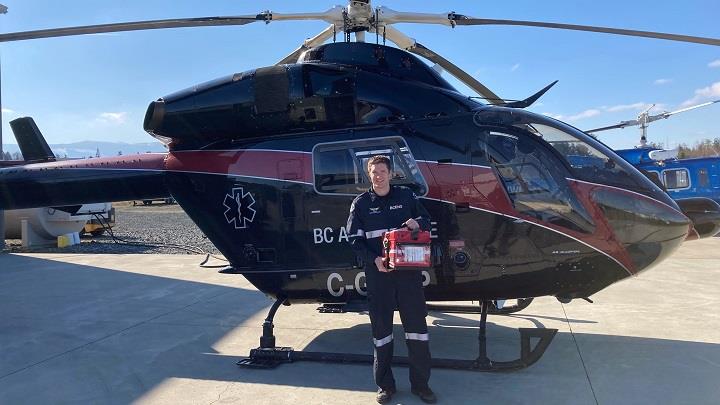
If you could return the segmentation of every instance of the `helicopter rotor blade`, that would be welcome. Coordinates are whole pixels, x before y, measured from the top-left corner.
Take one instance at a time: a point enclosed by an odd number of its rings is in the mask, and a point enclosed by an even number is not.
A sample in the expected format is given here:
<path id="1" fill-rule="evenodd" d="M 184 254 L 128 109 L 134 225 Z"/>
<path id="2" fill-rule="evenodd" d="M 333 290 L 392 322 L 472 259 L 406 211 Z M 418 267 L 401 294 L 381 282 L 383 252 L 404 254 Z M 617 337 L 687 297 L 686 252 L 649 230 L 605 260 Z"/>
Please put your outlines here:
<path id="1" fill-rule="evenodd" d="M 684 112 L 692 110 L 698 108 L 714 104 L 720 102 L 720 98 L 719 100 L 715 100 L 688 107 L 678 110 L 670 112 L 666 112 L 650 118 L 653 118 L 658 117 L 657 119 L 663 118 L 667 118 L 673 115 Z"/>
<path id="2" fill-rule="evenodd" d="M 259 21 L 266 21 L 265 14 L 260 14 L 256 16 L 235 16 L 213 17 L 189 18 L 155 20 L 117 23 L 58 28 L 0 34 L 0 42 L 5 42 L 45 38 L 103 33 L 158 29 L 209 26 L 222 26 L 243 25 Z"/>
<path id="3" fill-rule="evenodd" d="M 343 12 L 344 8 L 340 6 L 335 6 L 324 12 L 304 13 L 274 13 L 270 11 L 265 11 L 258 16 L 262 15 L 264 20 L 268 22 L 275 21 L 304 20 L 319 20 L 334 24 L 341 26 L 344 20 Z"/>
<path id="4" fill-rule="evenodd" d="M 385 26 L 384 29 L 385 36 L 401 48 L 407 51 L 421 56 L 437 64 L 453 76 L 472 89 L 493 104 L 501 104 L 505 101 L 470 75 L 454 64 L 433 51 L 407 36 L 398 30 L 390 26 Z"/>
<path id="5" fill-rule="evenodd" d="M 638 125 L 641 123 L 637 120 L 633 120 L 629 121 L 623 121 L 618 124 L 613 125 L 604 127 L 602 127 L 584 131 L 585 133 L 589 134 L 602 131 L 614 129 L 625 128 L 625 127 Z"/>
<path id="6" fill-rule="evenodd" d="M 438 24 L 452 26 L 454 25 L 453 21 L 450 17 L 453 13 L 447 13 L 443 14 L 437 13 L 426 13 L 404 12 L 397 11 L 384 6 L 377 7 L 379 23 L 387 25 L 397 23 L 413 23 Z"/>
<path id="7" fill-rule="evenodd" d="M 260 21 L 267 23 L 273 21 L 296 20 L 320 20 L 342 25 L 343 19 L 343 7 L 336 6 L 324 12 L 310 13 L 273 13 L 268 10 L 255 15 L 227 16 L 168 19 L 105 24 L 58 28 L 0 34 L 0 42 L 5 42 L 56 37 L 143 30 L 211 26 L 224 26 L 243 25 Z"/>
<path id="8" fill-rule="evenodd" d="M 282 64 L 295 63 L 303 52 L 310 48 L 320 45 L 330 38 L 334 36 L 336 32 L 336 28 L 335 24 L 330 24 L 327 28 L 314 37 L 308 39 L 304 41 L 302 45 L 293 52 L 278 62 L 277 65 Z"/>
<path id="9" fill-rule="evenodd" d="M 645 124 L 662 119 L 666 119 L 673 115 L 683 112 L 710 105 L 720 102 L 720 99 L 711 101 L 688 107 L 671 112 L 665 112 L 658 114 L 648 116 L 646 111 L 639 116 L 641 117 L 645 116 L 644 119 Z M 628 126 L 635 126 L 641 124 L 641 120 L 637 119 L 636 120 L 624 121 L 618 124 L 594 129 L 583 132 L 590 133 L 619 128 L 624 128 Z"/>
<path id="10" fill-rule="evenodd" d="M 453 27 L 457 25 L 502 25 L 525 26 L 593 32 L 660 39 L 720 46 L 720 39 L 658 32 L 634 30 L 595 26 L 532 21 L 497 19 L 489 19 L 475 18 L 452 12 L 444 14 L 435 14 L 404 12 L 400 12 L 384 7 L 378 7 L 380 22 L 385 24 L 404 23 L 423 23 L 447 25 Z"/>
<path id="11" fill-rule="evenodd" d="M 685 35 L 635 30 L 621 29 L 605 27 L 543 22 L 515 20 L 489 19 L 481 19 L 469 17 L 462 15 L 450 13 L 448 17 L 458 25 L 503 25 L 526 26 L 559 29 L 594 32 L 659 39 L 695 43 L 709 45 L 720 46 L 720 39 Z"/>

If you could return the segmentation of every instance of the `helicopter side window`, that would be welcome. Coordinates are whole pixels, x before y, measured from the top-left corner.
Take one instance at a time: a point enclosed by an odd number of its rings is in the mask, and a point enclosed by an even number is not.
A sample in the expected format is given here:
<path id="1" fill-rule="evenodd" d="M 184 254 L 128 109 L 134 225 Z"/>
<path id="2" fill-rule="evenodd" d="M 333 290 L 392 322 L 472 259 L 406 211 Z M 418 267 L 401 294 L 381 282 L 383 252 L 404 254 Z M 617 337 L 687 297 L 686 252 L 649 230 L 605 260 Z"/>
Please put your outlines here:
<path id="1" fill-rule="evenodd" d="M 664 183 L 668 190 L 672 190 L 685 189 L 690 187 L 689 177 L 687 169 L 671 169 L 663 171 Z"/>
<path id="2" fill-rule="evenodd" d="M 349 194 L 354 195 L 364 192 L 372 185 L 365 171 L 368 159 L 376 155 L 385 155 L 391 160 L 392 166 L 390 184 L 408 186 L 419 195 L 424 195 L 427 191 L 427 185 L 412 154 L 403 139 L 399 137 L 390 137 L 352 141 L 335 142 L 316 145 L 313 151 L 313 161 L 315 188 L 318 193 L 325 194 Z"/>
<path id="3" fill-rule="evenodd" d="M 551 223 L 581 232 L 589 233 L 594 231 L 594 224 L 590 216 L 569 189 L 557 159 L 536 140 L 532 138 L 532 134 L 514 130 L 508 131 L 482 131 L 478 141 L 486 148 L 486 155 L 495 168 L 516 210 L 545 222 Z"/>
<path id="4" fill-rule="evenodd" d="M 698 178 L 699 186 L 702 187 L 708 187 L 709 185 L 709 181 L 708 172 L 706 168 L 700 168 L 698 171 Z"/>

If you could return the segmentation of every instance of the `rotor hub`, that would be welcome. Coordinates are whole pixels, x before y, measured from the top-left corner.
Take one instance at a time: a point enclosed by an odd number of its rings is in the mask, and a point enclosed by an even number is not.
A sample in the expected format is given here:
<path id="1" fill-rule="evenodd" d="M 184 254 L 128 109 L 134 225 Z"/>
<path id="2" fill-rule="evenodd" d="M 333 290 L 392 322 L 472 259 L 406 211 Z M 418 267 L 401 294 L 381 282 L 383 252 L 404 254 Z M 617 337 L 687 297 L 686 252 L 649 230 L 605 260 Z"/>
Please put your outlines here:
<path id="1" fill-rule="evenodd" d="M 369 0 L 364 1 L 350 1 L 345 13 L 349 30 L 360 28 L 364 30 L 368 30 L 371 24 L 371 20 L 373 19 L 373 11 L 371 6 Z"/>

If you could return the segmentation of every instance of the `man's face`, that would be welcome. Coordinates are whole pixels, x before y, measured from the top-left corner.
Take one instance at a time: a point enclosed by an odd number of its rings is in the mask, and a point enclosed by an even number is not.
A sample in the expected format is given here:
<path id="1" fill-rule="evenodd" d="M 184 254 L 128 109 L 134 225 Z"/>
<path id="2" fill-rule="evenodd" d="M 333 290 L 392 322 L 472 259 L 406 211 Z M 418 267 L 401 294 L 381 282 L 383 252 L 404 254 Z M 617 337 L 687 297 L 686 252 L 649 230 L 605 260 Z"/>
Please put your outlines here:
<path id="1" fill-rule="evenodd" d="M 383 163 L 376 164 L 369 165 L 369 173 L 372 183 L 374 189 L 378 189 L 383 190 L 389 187 L 389 171 L 387 165 Z"/>

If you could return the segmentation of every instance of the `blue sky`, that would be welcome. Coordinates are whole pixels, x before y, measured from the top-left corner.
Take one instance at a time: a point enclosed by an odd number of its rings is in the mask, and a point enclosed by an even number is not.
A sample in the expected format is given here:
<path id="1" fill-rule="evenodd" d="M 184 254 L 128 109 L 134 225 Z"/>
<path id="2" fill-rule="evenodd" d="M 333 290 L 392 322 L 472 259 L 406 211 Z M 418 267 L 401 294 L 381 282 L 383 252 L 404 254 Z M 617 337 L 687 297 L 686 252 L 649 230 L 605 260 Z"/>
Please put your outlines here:
<path id="1" fill-rule="evenodd" d="M 273 64 L 292 51 L 304 40 L 325 28 L 326 22 L 289 22 L 257 23 L 236 27 L 210 27 L 144 31 L 36 40 L 0 44 L 0 61 L 2 69 L 2 119 L 4 143 L 15 143 L 7 122 L 19 116 L 32 115 L 50 143 L 96 140 L 120 142 L 146 142 L 152 139 L 142 130 L 143 115 L 149 102 L 180 89 L 224 75 Z M 457 27 L 405 24 L 394 26 L 454 62 L 504 98 L 523 99 L 557 78 L 560 82 L 530 110 L 556 117 L 584 130 L 631 119 L 652 103 L 671 111 L 692 103 L 720 99 L 720 47 L 591 33 L 520 27 Z M 475 17 L 559 22 L 665 32 L 720 38 L 720 3 L 716 0 L 675 2 L 664 4 L 653 1 L 566 1 L 460 2 L 372 1 L 399 11 L 438 12 L 454 11 Z M 255 14 L 267 9 L 277 12 L 322 11 L 342 2 L 337 0 L 306 2 L 275 1 L 161 0 L 90 1 L 0 0 L 10 11 L 0 17 L 0 32 L 9 32 L 56 27 L 168 18 Z M 698 139 L 720 137 L 720 103 L 651 124 L 649 140 L 674 145 L 679 142 L 692 143 Z M 630 147 L 638 143 L 639 129 L 629 128 L 601 133 L 601 139 L 614 148 Z"/>

